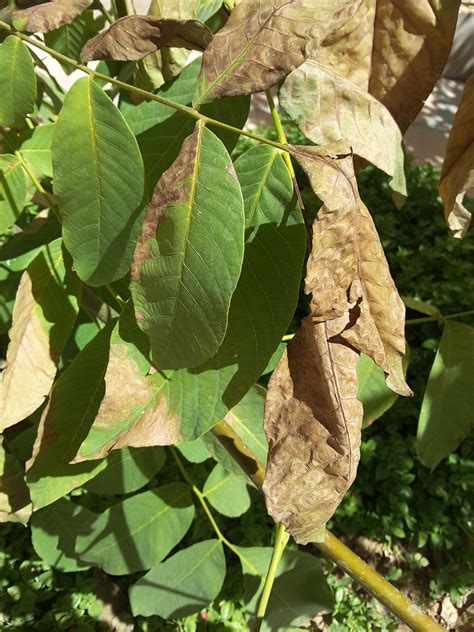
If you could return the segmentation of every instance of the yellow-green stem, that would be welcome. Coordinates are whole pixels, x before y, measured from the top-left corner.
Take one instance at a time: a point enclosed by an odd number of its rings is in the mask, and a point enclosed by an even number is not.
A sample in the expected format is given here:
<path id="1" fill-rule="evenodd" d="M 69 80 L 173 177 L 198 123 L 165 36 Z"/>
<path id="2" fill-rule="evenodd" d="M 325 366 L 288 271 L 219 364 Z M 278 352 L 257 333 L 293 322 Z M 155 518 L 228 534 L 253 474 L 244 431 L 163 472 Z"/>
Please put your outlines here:
<path id="1" fill-rule="evenodd" d="M 406 320 L 405 324 L 409 326 L 410 325 L 414 325 L 432 322 L 436 322 L 437 321 L 441 323 L 446 320 L 463 317 L 465 316 L 474 315 L 474 309 L 447 315 L 431 316 L 423 317 L 414 319 L 410 319 Z"/>
<path id="2" fill-rule="evenodd" d="M 281 524 L 276 525 L 276 532 L 272 555 L 269 567 L 265 578 L 262 592 L 257 610 L 255 624 L 254 622 L 253 632 L 259 632 L 266 613 L 267 608 L 275 578 L 279 563 L 289 539 L 289 535 L 285 530 L 284 525 L 280 523 Z"/>
<path id="3" fill-rule="evenodd" d="M 15 151 L 15 155 L 17 158 L 20 164 L 38 191 L 39 192 L 44 195 L 47 195 L 47 192 L 31 170 L 29 166 L 22 156 L 19 151 Z"/>

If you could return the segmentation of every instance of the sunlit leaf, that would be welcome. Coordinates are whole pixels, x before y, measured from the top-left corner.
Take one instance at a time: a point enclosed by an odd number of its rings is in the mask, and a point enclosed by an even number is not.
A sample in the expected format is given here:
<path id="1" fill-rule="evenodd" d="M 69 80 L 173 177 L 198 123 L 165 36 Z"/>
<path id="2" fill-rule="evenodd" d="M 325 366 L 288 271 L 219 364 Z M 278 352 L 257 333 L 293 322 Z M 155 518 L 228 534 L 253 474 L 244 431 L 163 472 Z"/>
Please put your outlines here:
<path id="1" fill-rule="evenodd" d="M 33 111 L 36 95 L 36 80 L 32 58 L 28 49 L 20 39 L 14 36 L 8 36 L 0 46 L 0 125 L 19 127 L 23 127 L 25 116 Z"/>
<path id="2" fill-rule="evenodd" d="M 179 451 L 189 462 L 194 463 L 199 463 L 203 462 L 211 457 L 211 456 L 201 437 L 192 441 L 183 442 L 176 446 Z"/>
<path id="3" fill-rule="evenodd" d="M 5 231 L 13 225 L 21 214 L 24 208 L 28 198 L 26 175 L 16 155 L 5 154 L 0 157 L 0 231 Z"/>
<path id="4" fill-rule="evenodd" d="M 191 525 L 194 517 L 194 507 L 192 503 L 188 486 L 180 483 L 172 483 L 130 497 L 114 505 L 98 516 L 89 526 L 88 533 L 78 537 L 76 551 L 80 559 L 98 566 L 108 573 L 115 575 L 121 575 L 148 569 L 157 564 L 181 541 Z"/>
<path id="5" fill-rule="evenodd" d="M 199 0 L 199 6 L 197 12 L 197 17 L 200 21 L 205 22 L 219 11 L 222 5 L 222 0 Z"/>
<path id="6" fill-rule="evenodd" d="M 205 540 L 178 552 L 162 563 L 154 567 L 130 588 L 130 601 L 134 616 L 150 616 L 157 615 L 165 619 L 175 619 L 187 616 L 204 608 L 218 596 L 224 581 L 226 570 L 225 556 L 221 542 L 217 540 Z"/>
<path id="7" fill-rule="evenodd" d="M 245 482 L 231 473 L 227 472 L 222 465 L 217 464 L 209 475 L 205 483 L 202 491 L 208 502 L 220 513 L 228 517 L 238 517 L 245 513 L 250 507 L 251 502 L 247 487 Z"/>
<path id="8" fill-rule="evenodd" d="M 18 10 L 13 13 L 13 24 L 17 29 L 26 31 L 46 33 L 62 26 L 70 23 L 88 7 L 92 4 L 92 0 L 53 0 L 40 4 L 38 4 L 22 10 Z"/>
<path id="9" fill-rule="evenodd" d="M 384 372 L 375 364 L 373 360 L 364 354 L 361 354 L 357 366 L 358 390 L 357 397 L 363 404 L 363 421 L 366 426 L 380 417 L 397 401 L 398 395 L 388 388 L 385 382 Z"/>
<path id="10" fill-rule="evenodd" d="M 418 425 L 416 448 L 418 456 L 424 465 L 433 469 L 447 456 L 457 448 L 473 427 L 474 390 L 473 386 L 474 366 L 474 328 L 464 324 L 452 321 L 446 321 L 435 359 L 429 377 L 422 404 Z"/>
<path id="11" fill-rule="evenodd" d="M 91 78 L 81 78 L 69 90 L 55 126 L 52 150 L 54 178 L 54 192 L 58 199 L 62 217 L 64 242 L 71 254 L 79 277 L 89 285 L 102 285 L 120 278 L 128 271 L 143 211 L 144 180 L 143 165 L 137 142 L 120 113 L 110 99 Z"/>

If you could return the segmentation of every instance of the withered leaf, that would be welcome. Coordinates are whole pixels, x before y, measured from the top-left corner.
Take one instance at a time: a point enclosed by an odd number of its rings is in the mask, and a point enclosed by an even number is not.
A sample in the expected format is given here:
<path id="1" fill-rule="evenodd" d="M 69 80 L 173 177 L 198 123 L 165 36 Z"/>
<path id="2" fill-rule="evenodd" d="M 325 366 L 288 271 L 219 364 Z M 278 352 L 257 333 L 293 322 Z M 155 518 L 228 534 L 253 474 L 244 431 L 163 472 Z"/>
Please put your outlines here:
<path id="1" fill-rule="evenodd" d="M 287 76 L 280 90 L 280 103 L 297 124 L 306 137 L 317 145 L 322 145 L 343 139 L 349 142 L 355 154 L 369 161 L 392 177 L 391 188 L 402 196 L 406 197 L 406 185 L 403 166 L 404 160 L 401 131 L 388 110 L 379 101 L 344 77 L 329 70 L 312 60 L 308 60 L 302 65 Z"/>
<path id="2" fill-rule="evenodd" d="M 311 57 L 324 66 L 342 75 L 371 94 L 388 108 L 403 133 L 415 118 L 442 72 L 450 51 L 461 0 L 363 0 L 353 18 L 338 30 L 329 35 L 320 47 Z"/>
<path id="3" fill-rule="evenodd" d="M 242 2 L 232 12 L 226 24 L 215 36 L 211 44 L 206 50 L 194 100 L 195 106 L 224 96 L 247 94 L 264 90 L 274 85 L 289 72 L 302 64 L 314 48 L 318 46 L 328 34 L 338 29 L 353 15 L 361 0 L 258 0 L 258 3 Z"/>
<path id="4" fill-rule="evenodd" d="M 471 219 L 471 214 L 462 203 L 465 192 L 474 187 L 474 75 L 466 82 L 460 104 L 454 120 L 452 129 L 449 137 L 444 161 L 440 178 L 440 193 L 444 203 L 445 217 L 454 237 L 462 238 L 469 227 Z"/>
<path id="5" fill-rule="evenodd" d="M 13 25 L 20 30 L 35 32 L 47 33 L 64 25 L 69 24 L 79 15 L 92 4 L 92 0 L 50 0 L 52 1 L 34 5 L 25 9 L 13 12 Z"/>
<path id="6" fill-rule="evenodd" d="M 350 149 L 345 143 L 340 142 L 322 148 L 295 146 L 291 151 L 308 176 L 313 190 L 324 203 L 313 225 L 313 246 L 307 265 L 306 292 L 312 292 L 312 314 L 315 321 L 322 322 L 337 318 L 346 313 L 349 304 L 353 305 L 350 327 L 338 332 L 345 341 L 357 350 L 371 357 L 386 374 L 386 383 L 394 391 L 402 395 L 410 395 L 411 391 L 405 382 L 402 361 L 405 352 L 404 323 L 405 309 L 396 289 L 372 218 L 359 196 Z"/>
<path id="7" fill-rule="evenodd" d="M 316 539 L 320 530 L 333 514 L 355 477 L 360 454 L 359 450 L 362 419 L 362 405 L 357 399 L 357 378 L 356 369 L 358 354 L 338 335 L 349 323 L 349 311 L 338 318 L 324 322 L 313 322 L 311 315 L 305 319 L 295 337 L 289 344 L 270 380 L 265 407 L 265 431 L 269 444 L 268 462 L 263 488 L 268 512 L 276 522 L 282 522 L 298 543 L 305 544 Z"/>
<path id="8" fill-rule="evenodd" d="M 81 58 L 86 61 L 101 59 L 109 59 L 125 61 L 136 61 L 164 47 L 179 47 L 191 50 L 204 50 L 212 38 L 212 33 L 206 25 L 196 20 L 161 19 L 150 16 L 133 15 L 120 18 L 104 31 L 88 41 L 81 51 Z"/>

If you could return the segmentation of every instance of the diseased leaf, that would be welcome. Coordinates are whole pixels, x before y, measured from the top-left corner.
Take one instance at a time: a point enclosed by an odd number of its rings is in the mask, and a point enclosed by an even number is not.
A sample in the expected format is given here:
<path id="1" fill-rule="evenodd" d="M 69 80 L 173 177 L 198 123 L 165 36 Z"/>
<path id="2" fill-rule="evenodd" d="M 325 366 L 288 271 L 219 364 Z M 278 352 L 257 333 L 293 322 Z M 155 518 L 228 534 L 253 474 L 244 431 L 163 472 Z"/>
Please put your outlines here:
<path id="1" fill-rule="evenodd" d="M 38 4 L 22 10 L 18 10 L 13 13 L 13 26 L 19 30 L 44 33 L 51 31 L 71 22 L 86 9 L 92 4 L 92 0 L 51 0 L 48 2 Z"/>
<path id="2" fill-rule="evenodd" d="M 217 464 L 210 473 L 203 487 L 203 494 L 210 504 L 221 514 L 228 517 L 237 517 L 242 515 L 250 508 L 251 502 L 246 483 L 236 476 L 231 473 L 227 472 L 221 464 Z"/>
<path id="3" fill-rule="evenodd" d="M 90 568 L 90 564 L 80 561 L 75 554 L 75 545 L 78 534 L 87 533 L 88 527 L 96 515 L 85 507 L 76 504 L 67 498 L 61 498 L 50 506 L 34 513 L 31 522 L 31 534 L 33 547 L 38 556 L 49 565 L 62 572 L 76 572 Z"/>
<path id="4" fill-rule="evenodd" d="M 359 450 L 362 418 L 362 405 L 357 399 L 357 380 L 356 369 L 358 354 L 341 338 L 340 333 L 350 322 L 349 311 L 346 314 L 326 322 L 312 322 L 311 316 L 304 319 L 295 337 L 290 342 L 269 382 L 265 410 L 265 430 L 269 445 L 268 463 L 263 488 L 268 512 L 276 522 L 282 522 L 298 543 L 303 544 L 316 540 L 321 529 L 333 514 L 355 477 L 360 454 Z"/>
<path id="5" fill-rule="evenodd" d="M 215 36 L 203 55 L 203 65 L 193 101 L 195 106 L 225 96 L 247 94 L 262 91 L 274 85 L 288 73 L 302 64 L 310 54 L 311 50 L 317 47 L 328 34 L 340 28 L 352 15 L 360 3 L 346 0 L 258 0 L 257 4 L 243 1 L 233 10 L 226 24 Z"/>
<path id="6" fill-rule="evenodd" d="M 6 364 L 0 384 L 1 431 L 23 420 L 43 404 L 51 389 L 55 377 L 60 356 L 77 316 L 80 291 L 80 283 L 63 259 L 61 240 L 57 240 L 42 249 L 23 274 L 17 293 L 13 313 L 13 324 L 9 333 L 10 343 L 7 351 Z"/>
<path id="7" fill-rule="evenodd" d="M 37 89 L 33 61 L 28 49 L 20 39 L 12 35 L 7 37 L 0 46 L 0 125 L 15 127 L 23 127 L 25 116 L 33 111 L 35 103 Z"/>
<path id="8" fill-rule="evenodd" d="M 128 498 L 114 505 L 98 516 L 89 526 L 88 533 L 79 536 L 77 540 L 76 551 L 80 559 L 92 563 L 113 575 L 121 575 L 148 569 L 157 564 L 181 541 L 191 525 L 194 517 L 194 510 L 188 485 L 180 483 L 171 483 Z"/>
<path id="9" fill-rule="evenodd" d="M 358 6 L 355 15 L 338 30 L 333 31 L 311 57 L 325 67 L 345 77 L 380 101 L 390 112 L 403 133 L 415 118 L 441 75 L 450 51 L 461 0 L 364 0 Z"/>
<path id="10" fill-rule="evenodd" d="M 318 145 L 323 145 L 343 139 L 350 143 L 354 153 L 370 162 L 391 176 L 390 187 L 404 198 L 407 194 L 403 165 L 404 161 L 401 131 L 388 110 L 376 99 L 364 90 L 360 89 L 350 81 L 313 61 L 309 60 L 287 76 L 279 93 L 281 104 L 309 140 Z"/>
<path id="11" fill-rule="evenodd" d="M 20 151 L 23 158 L 36 176 L 40 178 L 53 176 L 51 157 L 51 147 L 54 129 L 54 123 L 40 125 L 35 128 L 31 137 L 24 142 L 21 146 Z"/>
<path id="12" fill-rule="evenodd" d="M 212 33 L 206 25 L 196 20 L 184 20 L 156 18 L 152 16 L 129 15 L 121 18 L 112 24 L 104 31 L 88 41 L 81 52 L 81 58 L 86 61 L 97 59 L 111 59 L 125 61 L 137 61 L 158 50 L 165 47 L 180 47 L 190 50 L 205 50 L 212 38 Z"/>
<path id="13" fill-rule="evenodd" d="M 473 386 L 474 364 L 474 328 L 458 322 L 445 321 L 443 333 L 429 377 L 423 400 L 419 418 L 416 446 L 416 450 L 421 462 L 427 467 L 433 469 L 447 456 L 457 448 L 473 427 L 474 390 Z"/>
<path id="14" fill-rule="evenodd" d="M 109 283 L 124 276 L 129 269 L 135 241 L 139 231 L 143 208 L 144 184 L 143 163 L 137 143 L 121 114 L 110 99 L 91 78 L 78 79 L 69 91 L 55 126 L 52 150 L 54 178 L 53 187 L 58 200 L 63 222 L 63 236 L 65 244 L 72 256 L 79 277 L 89 285 L 95 286 Z"/>
<path id="15" fill-rule="evenodd" d="M 471 219 L 471 214 L 462 203 L 465 193 L 474 187 L 474 75 L 466 82 L 463 93 L 448 141 L 445 157 L 440 177 L 440 193 L 443 200 L 446 221 L 454 237 L 462 238 L 469 227 Z"/>
<path id="16" fill-rule="evenodd" d="M 218 595 L 224 582 L 226 571 L 226 563 L 222 543 L 218 540 L 206 540 L 179 551 L 165 561 L 153 568 L 130 588 L 130 601 L 134 617 L 157 615 L 165 619 L 175 619 L 187 616 L 196 612 L 209 605 Z"/>
<path id="17" fill-rule="evenodd" d="M 26 204 L 28 197 L 27 185 L 25 173 L 17 157 L 10 154 L 5 154 L 0 157 L 0 231 L 6 231 L 14 224 L 21 214 Z"/>
<path id="18" fill-rule="evenodd" d="M 104 377 L 108 361 L 110 337 L 115 322 L 110 321 L 75 358 L 54 384 L 49 402 L 42 415 L 32 457 L 27 464 L 27 480 L 35 510 L 54 502 L 72 490 L 83 485 L 106 467 L 106 461 L 86 463 L 70 464 L 87 434 L 95 418 L 105 391 Z"/>
<path id="19" fill-rule="evenodd" d="M 404 322 L 405 309 L 394 285 L 382 247 L 371 216 L 359 196 L 349 149 L 343 142 L 322 148 L 304 147 L 294 147 L 292 153 L 308 175 L 312 188 L 324 203 L 313 226 L 313 246 L 307 266 L 306 293 L 312 292 L 312 314 L 314 319 L 321 322 L 341 316 L 351 306 L 351 326 L 344 331 L 337 332 L 353 347 L 371 357 L 386 374 L 387 385 L 400 395 L 412 395 L 403 376 L 402 359 L 405 353 Z"/>
<path id="20" fill-rule="evenodd" d="M 97 494 L 128 494 L 141 488 L 148 483 L 162 467 L 165 461 L 165 451 L 159 447 L 151 448 L 125 448 L 113 451 L 107 458 L 107 465 L 102 472 L 86 485 L 86 489 Z"/>
<path id="21" fill-rule="evenodd" d="M 139 326 L 149 335 L 155 365 L 161 368 L 193 367 L 204 362 L 214 354 L 222 343 L 226 330 L 230 301 L 239 277 L 243 258 L 244 214 L 241 191 L 231 160 L 225 148 L 215 135 L 198 123 L 194 132 L 184 143 L 178 158 L 159 181 L 148 209 L 137 245 L 132 267 L 132 294 Z"/>
<path id="22" fill-rule="evenodd" d="M 16 457 L 5 449 L 3 437 L 0 437 L 0 523 L 9 521 L 16 522 L 27 523 L 31 515 L 31 506 L 29 494 L 24 478 L 24 466 Z"/>

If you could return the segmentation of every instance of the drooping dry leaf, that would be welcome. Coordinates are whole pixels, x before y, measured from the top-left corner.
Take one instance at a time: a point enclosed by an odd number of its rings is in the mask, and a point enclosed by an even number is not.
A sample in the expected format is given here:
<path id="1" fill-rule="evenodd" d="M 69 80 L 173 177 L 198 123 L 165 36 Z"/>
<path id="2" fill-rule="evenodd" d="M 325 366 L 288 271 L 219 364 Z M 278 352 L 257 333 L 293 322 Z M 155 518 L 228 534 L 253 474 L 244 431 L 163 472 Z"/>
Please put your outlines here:
<path id="1" fill-rule="evenodd" d="M 292 153 L 308 175 L 313 190 L 324 203 L 313 226 L 313 247 L 307 264 L 306 291 L 312 293 L 312 312 L 314 320 L 321 322 L 340 317 L 347 311 L 348 304 L 355 304 L 351 326 L 339 332 L 346 342 L 372 358 L 386 374 L 387 385 L 400 395 L 410 395 L 411 391 L 405 382 L 402 361 L 405 352 L 404 323 L 405 309 L 394 284 L 373 220 L 359 196 L 349 147 L 343 142 L 319 148 L 298 146 L 292 147 Z"/>
<path id="2" fill-rule="evenodd" d="M 454 237 L 462 238 L 469 227 L 471 219 L 471 214 L 462 203 L 465 192 L 474 187 L 474 74 L 466 83 L 449 138 L 441 174 L 439 190 L 444 203 L 445 217 Z"/>
<path id="3" fill-rule="evenodd" d="M 356 369 L 358 354 L 338 334 L 349 322 L 349 310 L 343 316 L 326 322 L 313 322 L 310 316 L 304 320 L 296 336 L 289 344 L 270 380 L 265 409 L 265 430 L 269 444 L 268 464 L 263 487 L 268 512 L 276 522 L 282 522 L 298 543 L 305 544 L 316 539 L 319 531 L 333 514 L 355 477 L 358 464 L 362 418 L 362 405 L 357 399 L 357 378 Z"/>
<path id="4" fill-rule="evenodd" d="M 354 17 L 339 30 L 331 33 L 320 47 L 311 57 L 327 68 L 344 76 L 364 90 L 368 91 L 386 106 L 404 133 L 420 110 L 442 72 L 450 51 L 461 0 L 363 0 Z"/>
<path id="5" fill-rule="evenodd" d="M 340 28 L 354 13 L 362 0 L 258 0 L 258 3 L 242 2 L 232 12 L 227 23 L 214 37 L 203 58 L 203 64 L 194 99 L 195 106 L 225 96 L 247 94 L 264 90 L 274 85 L 293 69 L 298 68 L 327 35 Z"/>
<path id="6" fill-rule="evenodd" d="M 181 47 L 190 50 L 204 50 L 212 38 L 212 33 L 207 26 L 196 20 L 161 19 L 150 16 L 133 15 L 120 18 L 107 29 L 87 42 L 81 52 L 81 59 L 86 60 L 109 59 L 125 61 L 136 61 L 164 47 Z"/>
<path id="7" fill-rule="evenodd" d="M 24 466 L 16 457 L 8 452 L 4 446 L 4 439 L 0 437 L 0 523 L 9 521 L 27 523 L 31 514 L 31 505 L 28 490 L 24 478 Z"/>
<path id="8" fill-rule="evenodd" d="M 404 161 L 401 132 L 391 114 L 379 101 L 344 77 L 325 68 L 316 62 L 309 60 L 288 75 L 280 90 L 280 103 L 296 123 L 308 139 L 318 145 L 323 145 L 343 139 L 349 142 L 355 154 L 365 159 L 392 176 L 391 188 L 402 196 L 406 196 L 406 185 L 403 167 Z"/>
<path id="9" fill-rule="evenodd" d="M 92 4 L 92 0 L 51 0 L 51 1 L 13 12 L 13 25 L 20 30 L 45 33 L 53 30 L 70 23 L 87 8 Z"/>

